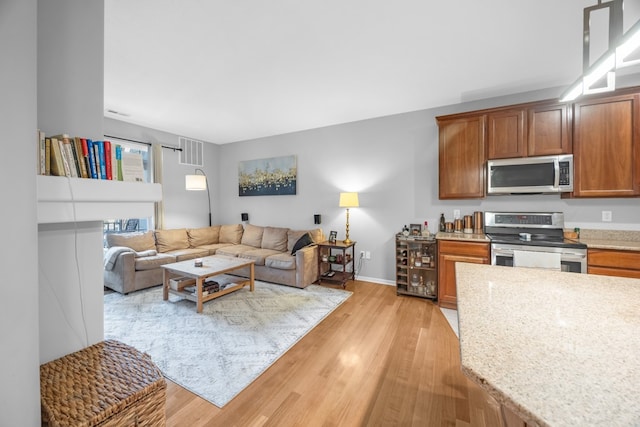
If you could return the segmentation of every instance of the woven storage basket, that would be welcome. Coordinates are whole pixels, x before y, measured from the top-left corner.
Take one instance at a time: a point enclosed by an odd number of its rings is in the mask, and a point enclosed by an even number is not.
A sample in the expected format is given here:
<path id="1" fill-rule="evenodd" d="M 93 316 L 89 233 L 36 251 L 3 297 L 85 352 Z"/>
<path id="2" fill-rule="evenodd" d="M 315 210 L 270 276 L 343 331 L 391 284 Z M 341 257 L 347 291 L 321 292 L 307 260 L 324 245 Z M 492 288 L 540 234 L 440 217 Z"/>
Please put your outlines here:
<path id="1" fill-rule="evenodd" d="M 148 355 L 140 352 L 134 348 L 114 340 L 107 340 L 40 366 L 42 420 L 44 425 L 55 426 L 165 426 L 165 397 L 166 383 L 161 373 Z"/>

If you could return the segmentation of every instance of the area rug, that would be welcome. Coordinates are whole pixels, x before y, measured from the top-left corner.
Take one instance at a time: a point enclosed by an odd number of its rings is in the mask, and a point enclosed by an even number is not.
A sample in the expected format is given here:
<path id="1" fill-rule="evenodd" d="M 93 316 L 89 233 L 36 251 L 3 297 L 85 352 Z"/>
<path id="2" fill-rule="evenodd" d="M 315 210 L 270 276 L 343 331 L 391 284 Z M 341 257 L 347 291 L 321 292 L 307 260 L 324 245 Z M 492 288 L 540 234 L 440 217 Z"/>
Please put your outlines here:
<path id="1" fill-rule="evenodd" d="M 204 304 L 203 313 L 197 314 L 195 303 L 171 295 L 169 301 L 162 300 L 162 286 L 125 295 L 112 293 L 104 296 L 104 339 L 116 339 L 149 354 L 154 362 L 167 378 L 216 405 L 221 408 L 252 382 L 291 347 L 340 305 L 351 296 L 352 292 L 315 285 L 302 289 L 256 281 L 254 293 L 247 287 Z"/>

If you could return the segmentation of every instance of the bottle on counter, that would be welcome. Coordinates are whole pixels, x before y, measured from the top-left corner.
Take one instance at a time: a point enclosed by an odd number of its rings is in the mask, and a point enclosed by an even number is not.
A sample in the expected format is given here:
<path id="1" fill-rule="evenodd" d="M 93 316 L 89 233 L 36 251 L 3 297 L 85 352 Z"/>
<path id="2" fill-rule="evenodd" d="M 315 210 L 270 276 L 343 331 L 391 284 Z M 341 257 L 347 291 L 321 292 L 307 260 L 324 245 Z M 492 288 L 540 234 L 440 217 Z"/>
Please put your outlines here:
<path id="1" fill-rule="evenodd" d="M 443 213 L 441 213 L 439 226 L 439 230 L 440 232 L 444 232 L 445 230 L 445 218 Z"/>
<path id="2" fill-rule="evenodd" d="M 428 221 L 424 221 L 424 227 L 422 231 L 422 236 L 427 238 L 430 236 L 430 232 L 428 228 Z"/>

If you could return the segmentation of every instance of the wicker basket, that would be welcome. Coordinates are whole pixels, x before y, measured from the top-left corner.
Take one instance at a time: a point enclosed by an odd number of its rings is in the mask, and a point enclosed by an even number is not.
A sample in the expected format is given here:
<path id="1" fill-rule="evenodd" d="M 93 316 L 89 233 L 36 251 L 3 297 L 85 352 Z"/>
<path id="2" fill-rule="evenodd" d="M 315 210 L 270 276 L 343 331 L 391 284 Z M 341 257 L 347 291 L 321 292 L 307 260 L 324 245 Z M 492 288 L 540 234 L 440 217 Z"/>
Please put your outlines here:
<path id="1" fill-rule="evenodd" d="M 165 397 L 166 383 L 160 371 L 153 363 L 148 355 L 140 352 L 134 348 L 114 340 L 107 340 L 40 366 L 42 420 L 44 425 L 58 426 L 165 426 Z"/>

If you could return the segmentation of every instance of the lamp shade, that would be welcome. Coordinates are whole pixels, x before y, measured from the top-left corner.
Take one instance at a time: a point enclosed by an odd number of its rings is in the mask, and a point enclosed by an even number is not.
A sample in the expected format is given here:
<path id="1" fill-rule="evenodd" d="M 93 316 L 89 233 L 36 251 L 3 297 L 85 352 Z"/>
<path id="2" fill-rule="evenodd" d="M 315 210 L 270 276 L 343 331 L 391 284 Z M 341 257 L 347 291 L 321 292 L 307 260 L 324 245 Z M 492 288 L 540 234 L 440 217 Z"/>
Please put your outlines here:
<path id="1" fill-rule="evenodd" d="M 342 192 L 340 194 L 339 207 L 348 208 L 359 207 L 358 192 Z"/>
<path id="2" fill-rule="evenodd" d="M 198 191 L 202 191 L 207 189 L 206 179 L 206 175 L 185 175 L 185 186 L 186 190 Z"/>

